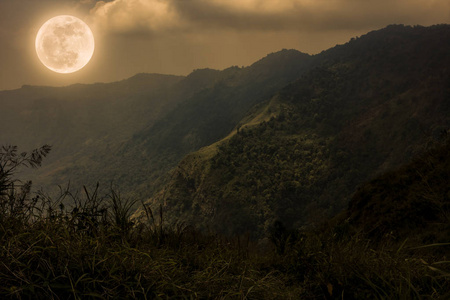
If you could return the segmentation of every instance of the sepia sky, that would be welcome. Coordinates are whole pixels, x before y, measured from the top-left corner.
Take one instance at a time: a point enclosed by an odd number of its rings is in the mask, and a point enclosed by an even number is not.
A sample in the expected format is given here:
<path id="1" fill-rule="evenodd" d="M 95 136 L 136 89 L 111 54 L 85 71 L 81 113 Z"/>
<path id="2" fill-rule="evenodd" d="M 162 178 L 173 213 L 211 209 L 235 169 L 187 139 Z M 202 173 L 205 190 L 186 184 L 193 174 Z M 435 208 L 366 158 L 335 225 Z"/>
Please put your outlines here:
<path id="1" fill-rule="evenodd" d="M 391 24 L 430 25 L 450 22 L 450 1 L 446 0 L 113 0 L 109 1 L 79 0 L 0 0 L 0 90 L 20 88 L 23 84 L 58 86 L 79 83 L 106 82 L 120 80 L 141 72 L 186 75 L 195 69 L 206 67 L 220 69 L 235 65 L 246 66 L 270 53 L 286 48 L 293 48 L 306 53 L 314 54 L 372 30 L 379 29 Z M 39 61 L 35 53 L 34 42 L 38 30 L 46 20 L 61 14 L 73 15 L 85 21 L 91 28 L 95 36 L 96 46 L 93 58 L 85 68 L 73 74 L 58 74 L 47 69 Z"/>

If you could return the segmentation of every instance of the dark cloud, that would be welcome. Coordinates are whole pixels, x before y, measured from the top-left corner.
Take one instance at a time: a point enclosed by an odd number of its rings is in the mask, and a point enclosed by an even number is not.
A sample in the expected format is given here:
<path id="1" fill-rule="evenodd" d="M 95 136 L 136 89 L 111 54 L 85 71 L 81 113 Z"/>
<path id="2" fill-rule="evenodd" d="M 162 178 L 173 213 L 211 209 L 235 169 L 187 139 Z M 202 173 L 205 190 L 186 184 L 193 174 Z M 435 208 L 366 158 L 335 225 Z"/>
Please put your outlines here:
<path id="1" fill-rule="evenodd" d="M 369 28 L 375 26 L 384 26 L 390 23 L 407 23 L 424 24 L 449 22 L 450 16 L 450 2 L 446 0 L 427 1 L 423 0 L 381 0 L 375 1 L 345 0 L 216 0 L 116 0 L 109 3 L 99 2 L 91 12 L 94 20 L 106 30 L 123 33 L 137 31 L 141 32 L 146 30 L 150 32 L 173 30 L 194 30 L 198 31 L 221 30 L 277 30 L 303 31 L 310 30 L 333 30 Z"/>
<path id="2" fill-rule="evenodd" d="M 140 72 L 151 72 L 171 74 L 187 74 L 194 69 L 207 67 L 220 69 L 235 65 L 247 65 L 272 52 L 287 48 L 294 48 L 311 54 L 316 53 L 372 30 L 381 28 L 393 23 L 429 25 L 450 22 L 450 1 L 446 0 L 111 0 L 107 1 L 85 0 L 0 0 L 0 89 L 17 88 L 24 84 L 64 85 L 73 83 L 120 80 Z M 34 48 L 34 40 L 39 28 L 46 20 L 61 14 L 70 14 L 86 21 L 93 31 L 96 39 L 96 48 L 93 58 L 85 68 L 70 75 L 57 75 L 43 67 L 36 55 Z"/>

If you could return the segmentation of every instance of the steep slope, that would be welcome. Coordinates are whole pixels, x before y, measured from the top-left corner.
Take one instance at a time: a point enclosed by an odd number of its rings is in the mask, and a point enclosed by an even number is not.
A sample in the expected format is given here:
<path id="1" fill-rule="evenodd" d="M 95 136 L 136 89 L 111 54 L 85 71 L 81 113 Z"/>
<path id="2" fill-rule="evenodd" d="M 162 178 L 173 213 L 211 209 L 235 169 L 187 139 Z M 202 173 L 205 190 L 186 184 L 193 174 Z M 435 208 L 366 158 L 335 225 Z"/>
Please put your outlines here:
<path id="1" fill-rule="evenodd" d="M 245 115 L 252 106 L 266 100 L 282 87 L 301 76 L 311 66 L 311 57 L 295 50 L 284 50 L 270 55 L 246 68 L 231 67 L 221 72 L 220 78 L 212 87 L 201 92 L 185 102 L 159 122 L 147 130 L 140 133 L 137 138 L 143 140 L 146 148 L 158 145 L 158 151 L 173 151 L 185 154 L 216 141 L 228 134 Z"/>
<path id="2" fill-rule="evenodd" d="M 418 240 L 423 243 L 448 242 L 450 235 L 450 154 L 450 140 L 445 132 L 447 139 L 439 143 L 433 143 L 427 151 L 409 163 L 396 170 L 387 172 L 360 187 L 350 201 L 346 214 L 350 224 L 364 232 L 372 238 L 380 238 L 387 234 L 403 240 L 407 237 Z"/>
<path id="3" fill-rule="evenodd" d="M 17 90 L 0 92 L 0 104 L 2 108 L 0 112 L 1 128 L 0 139 L 2 143 L 13 143 L 25 148 L 36 147 L 44 143 L 51 143 L 54 147 L 52 155 L 57 157 L 60 150 L 63 154 L 69 147 L 78 152 L 79 146 L 90 139 L 98 139 L 105 135 L 114 133 L 113 139 L 123 139 L 140 128 L 149 121 L 157 119 L 159 110 L 167 110 L 177 102 L 177 97 L 169 97 L 168 93 L 175 84 L 184 77 L 149 74 L 140 74 L 120 82 L 105 84 L 101 83 L 90 85 L 75 85 L 59 88 L 49 87 L 25 86 Z"/>
<path id="4" fill-rule="evenodd" d="M 222 71 L 208 69 L 196 70 L 186 77 L 151 74 L 139 74 L 129 79 L 117 83 L 85 85 L 76 85 L 60 88 L 25 86 L 18 90 L 0 92 L 0 126 L 5 129 L 0 134 L 0 144 L 15 144 L 25 151 L 47 143 L 54 147 L 43 168 L 24 176 L 33 180 L 36 186 L 55 187 L 70 182 L 73 187 L 78 188 L 85 184 L 93 185 L 97 182 L 106 187 L 113 181 L 124 194 L 147 198 L 164 176 L 185 155 L 224 137 L 246 113 L 252 106 L 267 99 L 280 88 L 298 77 L 309 68 L 310 56 L 294 50 L 284 50 L 269 55 L 247 68 L 232 67 Z"/>
<path id="5" fill-rule="evenodd" d="M 310 224 L 341 211 L 345 207 L 358 185 L 384 171 L 407 162 L 414 154 L 421 152 L 428 138 L 450 127 L 450 69 L 450 25 L 427 27 L 392 26 L 366 35 L 313 57 L 316 67 L 295 82 L 283 89 L 264 107 L 260 107 L 250 123 L 277 115 L 257 125 L 239 127 L 239 132 L 219 143 L 187 156 L 174 171 L 170 183 L 150 201 L 151 205 L 164 204 L 173 221 L 183 221 L 227 233 L 250 231 L 260 236 L 278 218 L 290 226 L 299 227 Z"/>
<path id="6" fill-rule="evenodd" d="M 185 155 L 222 138 L 238 123 L 251 107 L 270 98 L 277 90 L 299 77 L 310 67 L 311 60 L 309 55 L 293 50 L 285 50 L 269 55 L 251 66 L 244 68 L 232 67 L 222 71 L 198 70 L 189 75 L 185 80 L 195 80 L 199 77 L 212 79 L 210 85 L 204 85 L 202 89 L 191 95 L 186 95 L 183 100 L 171 111 L 156 122 L 137 132 L 115 152 L 102 159 L 100 163 L 94 168 L 102 173 L 89 172 L 89 176 L 83 176 L 87 182 L 94 182 L 103 174 L 114 174 L 114 182 L 118 183 L 121 190 L 126 192 L 130 191 L 136 196 L 146 199 L 165 181 L 168 171 L 175 166 L 181 159 Z M 83 173 L 77 169 L 78 165 L 68 171 Z M 92 165 L 86 165 L 90 170 Z"/>
<path id="7" fill-rule="evenodd" d="M 139 74 L 120 82 L 85 85 L 79 84 L 61 88 L 25 86 L 17 90 L 0 92 L 0 128 L 0 144 L 18 145 L 21 150 L 26 151 L 47 144 L 52 145 L 52 152 L 42 168 L 24 176 L 34 180 L 36 188 L 42 185 L 46 187 L 64 185 L 71 181 L 77 188 L 84 184 L 93 183 L 102 180 L 109 183 L 116 174 L 109 174 L 96 169 L 99 164 L 114 153 L 139 130 L 151 125 L 175 108 L 177 104 L 214 82 L 218 71 L 210 70 L 201 70 L 189 77 L 153 74 Z"/>

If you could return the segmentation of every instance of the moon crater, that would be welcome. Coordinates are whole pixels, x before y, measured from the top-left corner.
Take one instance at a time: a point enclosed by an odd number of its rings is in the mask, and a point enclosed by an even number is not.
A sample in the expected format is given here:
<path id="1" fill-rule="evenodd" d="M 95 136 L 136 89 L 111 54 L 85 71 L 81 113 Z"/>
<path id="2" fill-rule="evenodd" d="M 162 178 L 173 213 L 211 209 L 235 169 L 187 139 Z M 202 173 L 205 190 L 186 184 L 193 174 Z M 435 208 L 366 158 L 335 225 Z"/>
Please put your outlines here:
<path id="1" fill-rule="evenodd" d="M 35 47 L 39 59 L 46 67 L 53 71 L 60 73 L 72 73 L 77 71 L 84 67 L 90 60 L 94 51 L 94 38 L 92 32 L 86 23 L 73 16 L 63 15 L 52 18 L 42 25 L 36 37 Z"/>

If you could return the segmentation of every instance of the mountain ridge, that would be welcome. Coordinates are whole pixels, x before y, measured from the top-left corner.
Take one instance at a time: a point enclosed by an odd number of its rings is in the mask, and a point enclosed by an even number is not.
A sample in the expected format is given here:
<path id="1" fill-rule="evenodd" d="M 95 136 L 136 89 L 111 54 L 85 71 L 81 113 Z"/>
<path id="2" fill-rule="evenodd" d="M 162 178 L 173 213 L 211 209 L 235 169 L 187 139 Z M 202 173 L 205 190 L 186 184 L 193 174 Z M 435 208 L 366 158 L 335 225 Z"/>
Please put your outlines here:
<path id="1" fill-rule="evenodd" d="M 173 217 L 172 222 L 184 222 L 230 234 L 246 231 L 264 233 L 276 219 L 281 219 L 289 226 L 298 228 L 332 216 L 343 209 L 358 185 L 384 171 L 407 162 L 411 157 L 421 152 L 422 146 L 433 133 L 450 127 L 449 89 L 445 83 L 450 80 L 449 70 L 445 66 L 450 64 L 450 26 L 419 28 L 420 34 L 412 27 L 392 26 L 337 47 L 342 52 L 342 47 L 375 48 L 364 54 L 365 59 L 355 56 L 340 57 L 334 53 L 322 53 L 324 62 L 281 90 L 272 100 L 278 107 L 276 116 L 246 129 L 242 123 L 239 133 L 216 145 L 190 154 L 176 168 L 168 185 L 147 203 L 157 206 L 162 202 Z M 416 46 L 423 44 L 436 50 L 433 57 Z M 383 37 L 385 43 L 373 43 L 369 36 Z M 400 58 L 397 51 L 383 50 L 388 45 L 393 49 L 402 49 Z M 402 29 L 407 33 L 397 38 Z M 430 47 L 429 36 L 434 37 Z M 409 65 L 413 57 L 414 65 Z"/>
<path id="2" fill-rule="evenodd" d="M 221 90 L 234 91 L 234 85 L 238 84 L 245 89 L 239 93 L 247 93 L 252 99 L 243 109 L 237 108 L 229 113 L 238 116 L 224 129 L 217 125 L 221 132 L 210 137 L 208 128 L 204 129 L 200 141 L 202 146 L 225 135 L 255 102 L 261 101 L 264 96 L 252 96 L 260 87 L 260 80 L 271 81 L 281 74 L 281 83 L 274 83 L 272 87 L 264 87 L 265 93 L 271 93 L 286 82 L 293 78 L 292 70 L 284 72 L 284 68 L 277 65 L 278 60 L 308 56 L 296 51 L 288 51 L 278 55 L 274 54 L 257 61 L 255 65 L 264 68 L 264 64 L 277 71 L 276 74 L 252 72 L 251 66 L 246 68 L 231 67 L 224 70 L 201 69 L 195 70 L 187 76 L 179 76 L 159 74 L 137 74 L 133 77 L 112 83 L 78 84 L 62 87 L 42 87 L 26 86 L 17 90 L 0 92 L 0 103 L 4 107 L 1 126 L 9 129 L 0 133 L 0 142 L 10 144 L 16 144 L 22 149 L 30 149 L 39 147 L 41 142 L 53 144 L 53 150 L 46 164 L 32 178 L 36 186 L 43 184 L 47 187 L 67 184 L 69 180 L 73 186 L 81 186 L 90 182 L 102 181 L 104 186 L 116 181 L 122 186 L 130 186 L 128 191 L 134 191 L 137 185 L 145 185 L 139 190 L 148 196 L 146 183 L 164 175 L 182 156 L 193 150 L 198 150 L 195 126 L 188 126 L 190 130 L 177 137 L 171 137 L 175 152 L 172 157 L 156 159 L 156 164 L 166 161 L 162 167 L 156 166 L 157 175 L 147 176 L 148 170 L 141 168 L 154 162 L 148 162 L 149 145 L 154 145 L 155 136 L 150 139 L 145 132 L 153 130 L 157 138 L 161 137 L 166 140 L 171 133 L 166 134 L 159 129 L 152 130 L 161 118 L 183 130 L 186 126 L 180 123 L 179 119 L 186 115 L 186 105 L 178 108 L 180 117 L 167 116 L 185 101 L 192 101 L 198 108 L 213 103 L 208 110 L 215 109 L 219 113 L 213 102 L 208 100 Z M 139 171 L 139 175 L 133 175 L 133 179 L 122 183 L 127 174 L 136 173 L 131 166 L 135 166 Z M 247 88 L 239 77 L 251 82 L 255 76 L 253 87 Z M 196 111 L 189 108 L 191 118 L 197 119 Z M 186 146 L 181 152 L 177 150 L 179 143 Z M 47 174 L 53 174 L 49 180 L 43 177 Z M 154 149 L 153 154 L 157 153 L 166 150 Z M 227 98 L 223 98 L 221 103 L 226 103 Z M 208 115 L 209 111 L 202 110 Z"/>
<path id="3" fill-rule="evenodd" d="M 343 208 L 352 189 L 370 176 L 368 169 L 378 173 L 405 162 L 420 149 L 425 136 L 431 136 L 448 126 L 448 89 L 444 88 L 448 78 L 449 26 L 413 27 L 395 25 L 374 31 L 315 55 L 310 55 L 291 49 L 273 53 L 244 68 L 234 66 L 223 70 L 199 69 L 186 76 L 139 74 L 119 82 L 52 88 L 27 87 L 14 91 L 0 91 L 0 103 L 5 109 L 0 115 L 3 128 L 9 129 L 0 133 L 1 143 L 17 144 L 24 149 L 36 148 L 42 143 L 55 144 L 47 164 L 32 178 L 36 185 L 55 186 L 71 182 L 73 187 L 100 182 L 104 187 L 114 183 L 128 196 L 144 199 L 155 195 L 163 204 L 164 184 L 173 185 L 173 179 L 178 177 L 182 187 L 183 176 L 177 173 L 179 161 L 186 168 L 191 160 L 192 170 L 202 183 L 202 195 L 188 192 L 196 182 L 188 179 L 185 190 L 181 189 L 186 209 L 190 210 L 198 199 L 227 197 L 227 203 L 257 226 L 257 231 L 263 232 L 277 216 L 298 227 L 308 224 L 309 220 L 329 216 Z M 246 195 L 258 207 L 256 216 L 244 213 L 247 200 L 235 201 L 239 195 L 248 193 L 232 172 L 242 177 L 258 196 Z M 251 162 L 278 177 L 256 178 L 254 174 L 246 174 L 251 168 Z M 256 151 L 252 161 L 244 155 L 252 149 Z M 200 163 L 206 163 L 202 172 L 193 169 Z M 401 146 L 383 147 L 390 142 Z M 17 109 L 26 101 L 27 109 Z M 353 164 L 349 164 L 350 157 L 357 157 Z M 276 167 L 270 159 L 281 162 Z M 299 197 L 306 199 L 298 206 Z M 208 182 L 210 174 L 216 178 Z M 296 169 L 306 173 L 300 176 Z M 231 215 L 219 217 L 224 220 Z M 273 183 L 274 191 L 268 188 Z"/>

